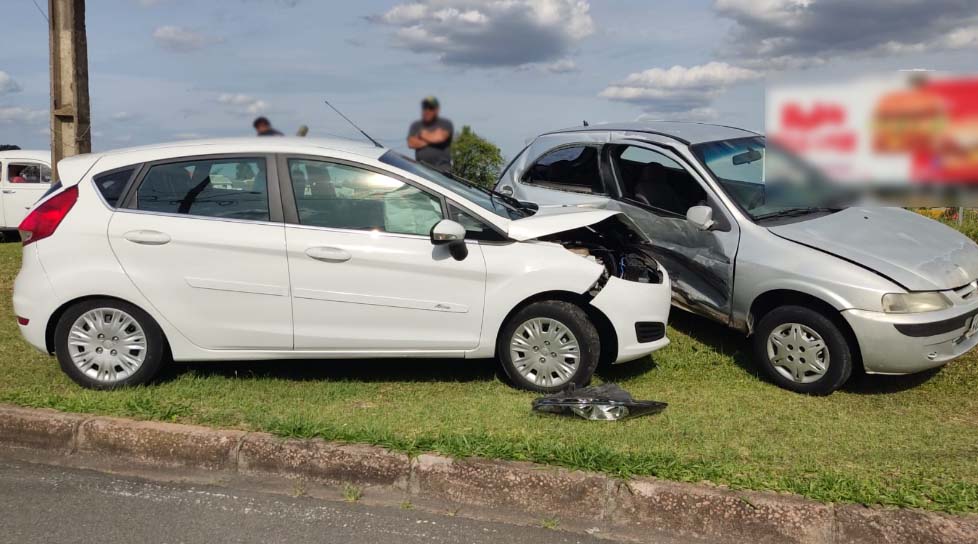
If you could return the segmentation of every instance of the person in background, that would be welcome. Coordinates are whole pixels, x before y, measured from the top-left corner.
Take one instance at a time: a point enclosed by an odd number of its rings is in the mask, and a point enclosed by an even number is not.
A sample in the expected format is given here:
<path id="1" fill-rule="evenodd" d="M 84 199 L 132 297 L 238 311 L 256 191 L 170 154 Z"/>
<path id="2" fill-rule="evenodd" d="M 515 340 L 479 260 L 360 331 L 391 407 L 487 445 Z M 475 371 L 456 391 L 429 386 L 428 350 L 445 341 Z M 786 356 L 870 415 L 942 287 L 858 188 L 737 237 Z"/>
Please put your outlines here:
<path id="1" fill-rule="evenodd" d="M 255 119 L 253 125 L 257 136 L 283 136 L 283 134 L 272 127 L 271 123 L 267 118 L 262 116 Z"/>
<path id="2" fill-rule="evenodd" d="M 421 106 L 422 110 L 421 119 L 411 124 L 407 140 L 408 147 L 415 150 L 416 160 L 442 171 L 451 172 L 452 167 L 451 156 L 451 147 L 454 130 L 450 120 L 440 117 L 440 103 L 433 95 L 422 100 Z"/>

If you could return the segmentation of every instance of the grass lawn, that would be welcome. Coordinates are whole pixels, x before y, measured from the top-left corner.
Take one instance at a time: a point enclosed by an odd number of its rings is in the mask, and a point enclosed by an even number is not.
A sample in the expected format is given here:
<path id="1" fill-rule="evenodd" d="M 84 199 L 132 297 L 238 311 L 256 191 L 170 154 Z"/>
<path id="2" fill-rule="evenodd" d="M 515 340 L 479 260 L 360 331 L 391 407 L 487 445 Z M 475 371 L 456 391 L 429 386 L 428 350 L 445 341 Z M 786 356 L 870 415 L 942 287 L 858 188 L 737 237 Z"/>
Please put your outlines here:
<path id="1" fill-rule="evenodd" d="M 172 365 L 156 385 L 114 392 L 94 392 L 81 389 L 62 375 L 54 359 L 34 351 L 20 338 L 10 306 L 12 283 L 19 266 L 20 244 L 0 244 L 0 402 L 70 411 L 268 431 L 281 435 L 377 444 L 408 452 L 435 451 L 452 455 L 527 460 L 626 476 L 647 475 L 688 482 L 708 481 L 740 488 L 794 492 L 819 500 L 910 506 L 950 512 L 978 512 L 978 357 L 971 355 L 937 373 L 911 377 L 864 377 L 845 390 L 823 399 L 785 392 L 757 377 L 748 360 L 745 343 L 737 335 L 701 319 L 676 312 L 669 333 L 674 343 L 649 359 L 606 370 L 599 378 L 618 382 L 637 397 L 671 403 L 661 415 L 621 422 L 596 422 L 531 414 L 529 407 L 535 395 L 510 389 L 496 377 L 493 362 L 456 360 L 324 361 Z"/>

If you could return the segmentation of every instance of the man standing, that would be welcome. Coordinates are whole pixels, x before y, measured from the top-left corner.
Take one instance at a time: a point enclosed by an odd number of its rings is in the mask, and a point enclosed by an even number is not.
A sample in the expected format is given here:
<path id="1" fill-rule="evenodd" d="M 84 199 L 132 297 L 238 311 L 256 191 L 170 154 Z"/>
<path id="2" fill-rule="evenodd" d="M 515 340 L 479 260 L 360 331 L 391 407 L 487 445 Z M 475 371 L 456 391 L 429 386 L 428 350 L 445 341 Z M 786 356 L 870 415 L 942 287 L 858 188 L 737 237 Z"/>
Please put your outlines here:
<path id="1" fill-rule="evenodd" d="M 267 118 L 262 116 L 255 119 L 253 125 L 257 136 L 283 136 L 283 134 L 272 127 L 271 123 Z"/>
<path id="2" fill-rule="evenodd" d="M 421 119 L 411 124 L 407 140 L 408 147 L 416 151 L 416 160 L 442 171 L 450 172 L 452 168 L 451 155 L 451 146 L 453 138 L 453 126 L 450 120 L 440 117 L 440 106 L 438 100 L 431 95 L 421 102 L 422 112 Z"/>

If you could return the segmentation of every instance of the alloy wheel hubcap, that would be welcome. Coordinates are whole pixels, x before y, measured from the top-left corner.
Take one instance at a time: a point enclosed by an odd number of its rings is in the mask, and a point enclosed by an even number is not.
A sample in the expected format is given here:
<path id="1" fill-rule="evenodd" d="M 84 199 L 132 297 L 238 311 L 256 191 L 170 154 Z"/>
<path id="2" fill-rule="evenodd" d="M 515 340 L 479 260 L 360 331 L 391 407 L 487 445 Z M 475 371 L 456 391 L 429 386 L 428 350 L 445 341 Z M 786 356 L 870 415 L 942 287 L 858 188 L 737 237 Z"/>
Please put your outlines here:
<path id="1" fill-rule="evenodd" d="M 518 326 L 511 340 L 510 347 L 513 364 L 522 377 L 539 386 L 550 387 L 560 386 L 568 382 L 577 370 L 580 360 L 580 345 L 574 334 L 561 322 L 548 318 L 533 318 Z"/>
<path id="2" fill-rule="evenodd" d="M 103 383 L 114 383 L 132 376 L 142 365 L 145 360 L 147 345 L 146 337 L 142 327 L 132 316 L 125 312 L 114 308 L 99 308 L 85 313 L 76 320 L 69 330 L 68 345 L 72 361 L 79 370 L 90 378 Z"/>
<path id="3" fill-rule="evenodd" d="M 811 328 L 797 323 L 787 323 L 779 326 L 772 331 L 767 342 L 767 351 L 768 359 L 778 373 L 787 379 L 797 383 L 809 383 L 819 380 L 826 372 L 829 366 L 829 351 L 823 338 Z"/>

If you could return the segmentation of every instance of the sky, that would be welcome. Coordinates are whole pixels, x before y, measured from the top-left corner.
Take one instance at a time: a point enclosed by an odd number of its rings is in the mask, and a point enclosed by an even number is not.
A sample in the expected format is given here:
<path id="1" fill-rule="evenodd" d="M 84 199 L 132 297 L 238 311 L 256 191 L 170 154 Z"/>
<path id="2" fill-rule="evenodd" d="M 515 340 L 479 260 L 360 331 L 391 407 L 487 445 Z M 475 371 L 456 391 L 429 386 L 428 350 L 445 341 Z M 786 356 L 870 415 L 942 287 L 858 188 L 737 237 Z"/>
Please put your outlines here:
<path id="1" fill-rule="evenodd" d="M 659 119 L 706 121 L 763 130 L 765 84 L 770 81 L 849 77 L 866 72 L 921 68 L 963 73 L 978 73 L 978 0 L 211 0 L 88 0 L 87 12 L 93 149 L 103 150 L 164 141 L 254 134 L 250 124 L 257 115 L 266 115 L 278 129 L 290 135 L 303 123 L 312 136 L 360 136 L 322 103 L 328 99 L 384 145 L 404 151 L 406 133 L 425 95 L 438 96 L 444 116 L 499 144 L 507 158 L 517 154 L 529 138 L 548 130 L 589 123 Z M 49 86 L 46 0 L 4 0 L 4 45 L 0 50 L 0 142 L 47 150 Z"/>

